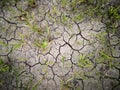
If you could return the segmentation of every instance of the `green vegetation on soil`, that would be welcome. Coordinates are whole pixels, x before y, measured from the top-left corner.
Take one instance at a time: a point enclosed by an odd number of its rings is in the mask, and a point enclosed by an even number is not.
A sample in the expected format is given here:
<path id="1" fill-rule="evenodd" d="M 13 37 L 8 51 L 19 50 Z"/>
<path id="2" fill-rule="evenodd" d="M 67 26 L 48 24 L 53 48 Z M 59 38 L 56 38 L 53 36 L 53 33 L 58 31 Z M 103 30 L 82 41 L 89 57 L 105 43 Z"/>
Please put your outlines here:
<path id="1" fill-rule="evenodd" d="M 0 31 L 0 84 L 0 88 L 3 88 L 6 82 L 3 77 L 3 76 L 8 74 L 8 78 L 10 76 L 15 78 L 15 80 L 16 90 L 21 90 L 18 88 L 22 87 L 22 83 L 19 82 L 23 81 L 20 78 L 20 74 L 25 73 L 19 71 L 20 69 L 15 66 L 18 66 L 13 64 L 17 61 L 16 57 L 14 61 L 13 57 L 14 58 L 10 53 L 16 51 L 20 49 L 23 53 L 25 50 L 24 46 L 27 46 L 29 43 L 26 41 L 35 35 L 36 36 L 32 39 L 30 43 L 36 48 L 37 48 L 39 53 L 43 51 L 47 51 L 47 50 L 50 46 L 50 42 L 52 39 L 52 32 L 51 27 L 52 26 L 48 26 L 53 24 L 52 22 L 55 22 L 54 25 L 57 24 L 67 27 L 72 28 L 71 22 L 75 22 L 78 26 L 80 22 L 85 20 L 86 19 L 96 20 L 100 21 L 105 25 L 105 29 L 102 31 L 94 35 L 96 42 L 100 42 L 98 43 L 102 45 L 102 48 L 98 49 L 93 45 L 95 48 L 94 52 L 90 54 L 85 54 L 79 51 L 78 50 L 79 54 L 77 59 L 74 59 L 77 61 L 73 61 L 70 59 L 72 59 L 72 55 L 70 55 L 71 58 L 66 58 L 63 54 L 59 61 L 59 54 L 53 58 L 58 60 L 56 61 L 62 63 L 63 69 L 66 69 L 65 64 L 66 66 L 66 61 L 71 60 L 72 65 L 70 66 L 73 67 L 75 66 L 85 72 L 74 72 L 74 74 L 72 77 L 68 77 L 67 80 L 60 78 L 60 89 L 63 90 L 82 90 L 81 87 L 75 87 L 74 83 L 80 80 L 86 80 L 90 78 L 95 78 L 93 77 L 88 77 L 92 74 L 91 70 L 96 70 L 96 76 L 103 78 L 101 75 L 105 76 L 107 71 L 107 70 L 111 69 L 116 68 L 120 71 L 119 66 L 120 63 L 117 63 L 120 57 L 118 56 L 114 56 L 114 54 L 118 55 L 118 51 L 115 48 L 115 46 L 120 46 L 119 39 L 116 44 L 116 40 L 114 40 L 114 45 L 110 42 L 111 37 L 109 36 L 116 36 L 116 38 L 120 39 L 119 33 L 120 11 L 120 6 L 119 6 L 115 4 L 110 0 L 55 0 L 59 3 L 59 7 L 58 7 L 54 5 L 53 4 L 51 13 L 48 9 L 47 12 L 44 11 L 44 17 L 42 17 L 42 15 L 37 18 L 34 16 L 38 14 L 38 12 L 34 14 L 32 13 L 32 9 L 34 9 L 38 6 L 37 3 L 38 0 L 29 0 L 23 1 L 28 4 L 26 4 L 27 8 L 26 7 L 22 8 L 23 7 L 19 6 L 18 7 L 19 12 L 15 12 L 11 7 L 11 6 L 16 7 L 18 3 L 22 1 L 23 0 L 1 0 L 0 3 L 0 7 L 1 11 L 4 16 L 4 11 L 2 11 L 4 8 L 13 13 L 17 14 L 18 15 L 14 18 L 17 18 L 18 28 L 16 23 L 15 25 L 19 31 L 17 36 L 20 38 L 15 39 L 16 36 L 12 37 L 12 35 L 9 35 L 11 39 L 5 38 L 6 33 L 2 35 L 1 31 L 2 33 L 9 31 L 9 26 L 2 27 L 2 23 L 1 25 L 2 20 L 6 20 L 4 21 L 11 24 L 9 25 L 15 24 L 10 22 L 12 18 L 6 17 L 8 18 L 3 18 L 1 13 L 0 18 Z M 40 79 L 37 83 L 33 84 L 32 81 L 34 77 L 31 77 L 31 79 L 25 82 L 25 85 L 23 90 L 38 90 L 39 87 L 38 87 L 45 78 Z M 45 67 L 43 70 L 47 78 L 48 69 L 46 68 L 48 65 L 52 72 L 54 71 L 52 67 L 51 68 L 51 64 L 54 65 L 54 61 L 46 61 L 50 58 L 49 57 L 42 59 L 42 61 L 46 60 L 45 62 Z M 40 19 L 42 18 L 41 22 L 42 20 L 43 22 L 43 18 L 48 18 L 47 24 L 49 22 L 49 25 L 48 24 L 43 25 L 35 20 Z M 18 60 L 18 62 L 22 63 L 23 63 L 30 68 L 36 64 L 27 64 L 27 60 L 23 60 L 23 61 Z M 30 33 L 24 34 L 27 31 L 23 30 L 21 30 L 22 26 L 18 25 L 21 23 L 25 23 L 24 27 L 30 31 Z M 97 72 L 97 69 L 93 69 L 93 68 L 98 66 L 95 64 L 101 65 L 103 65 L 105 68 L 102 67 L 101 72 Z M 68 45 L 72 49 L 77 52 L 77 50 L 69 44 Z M 52 13 L 56 19 L 57 17 L 57 20 L 53 20 L 51 15 Z M 84 39 L 86 39 L 81 35 L 81 31 L 75 36 L 79 35 Z M 9 41 L 11 41 L 18 40 L 18 42 L 9 43 Z M 119 82 L 118 78 L 112 78 L 114 81 L 115 79 Z M 41 59 L 39 59 L 39 62 L 42 67 Z M 55 47 L 58 48 L 55 50 L 59 50 L 63 47 L 59 48 Z M 78 44 L 81 45 L 81 42 L 78 41 Z M 62 8 L 61 11 L 57 8 Z M 62 34 L 67 33 L 67 31 L 62 33 Z M 56 76 L 61 78 L 61 75 Z M 88 43 L 87 40 L 83 40 L 86 42 Z M 45 14 L 49 12 L 51 14 Z M 13 34 L 16 34 L 16 30 L 15 28 L 15 33 Z M 61 50 L 59 53 L 62 54 Z M 50 51 L 49 54 L 52 56 Z M 56 31 L 57 29 L 59 27 L 56 27 Z M 59 38 L 55 38 L 56 40 Z M 10 51 L 10 47 L 12 48 Z M 23 46 L 23 50 L 21 49 Z M 12 63 L 11 59 L 13 59 Z M 95 65 L 93 66 L 93 62 Z M 58 64 L 59 68 L 60 64 Z M 22 71 L 24 68 L 21 69 Z M 29 72 L 33 71 L 31 70 L 32 71 L 27 71 Z M 42 71 L 41 69 L 40 74 Z M 120 49 L 120 47 L 117 48 Z M 54 75 L 56 75 L 55 72 Z M 41 10 L 40 13 L 42 12 Z M 56 41 L 55 44 L 57 43 Z M 1 58 L 4 57 L 6 58 Z"/>

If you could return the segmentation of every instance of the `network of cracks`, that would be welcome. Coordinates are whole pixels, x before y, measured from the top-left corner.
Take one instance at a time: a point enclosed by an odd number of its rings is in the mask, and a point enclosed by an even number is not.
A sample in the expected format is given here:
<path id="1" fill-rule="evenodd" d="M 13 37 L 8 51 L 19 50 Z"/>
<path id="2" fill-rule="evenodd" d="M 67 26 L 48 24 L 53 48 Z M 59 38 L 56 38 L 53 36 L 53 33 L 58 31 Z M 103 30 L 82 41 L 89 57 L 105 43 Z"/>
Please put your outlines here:
<path id="1" fill-rule="evenodd" d="M 120 88 L 120 45 L 119 36 L 116 32 L 114 34 L 106 32 L 106 28 L 105 24 L 100 21 L 102 20 L 97 19 L 83 18 L 79 21 L 73 17 L 76 16 L 80 13 L 70 13 L 65 10 L 57 0 L 38 0 L 36 6 L 30 6 L 27 1 L 22 0 L 16 4 L 12 4 L 7 6 L 0 7 L 0 56 L 7 64 L 11 66 L 10 72 L 1 76 L 4 81 L 3 85 L 0 90 L 119 90 Z"/>

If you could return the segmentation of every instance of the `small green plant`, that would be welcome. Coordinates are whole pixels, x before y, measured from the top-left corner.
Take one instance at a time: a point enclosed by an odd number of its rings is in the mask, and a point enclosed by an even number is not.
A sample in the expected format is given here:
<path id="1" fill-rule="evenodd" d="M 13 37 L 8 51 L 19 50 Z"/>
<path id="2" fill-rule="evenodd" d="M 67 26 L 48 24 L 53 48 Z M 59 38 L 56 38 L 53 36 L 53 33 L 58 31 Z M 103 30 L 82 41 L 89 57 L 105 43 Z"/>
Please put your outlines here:
<path id="1" fill-rule="evenodd" d="M 65 80 L 62 78 L 60 78 L 60 90 L 69 90 L 69 87 Z"/>
<path id="2" fill-rule="evenodd" d="M 68 22 L 68 17 L 67 16 L 63 14 L 61 18 L 61 20 L 63 24 Z"/>
<path id="3" fill-rule="evenodd" d="M 53 4 L 51 12 L 55 15 L 61 14 L 60 13 L 60 12 L 58 8 L 54 5 Z"/>
<path id="4" fill-rule="evenodd" d="M 0 58 L 0 73 L 4 72 L 8 72 L 9 70 L 9 66 L 3 62 L 2 58 Z"/>
<path id="5" fill-rule="evenodd" d="M 27 14 L 23 13 L 19 16 L 19 19 L 22 21 L 27 21 Z"/>
<path id="6" fill-rule="evenodd" d="M 101 52 L 99 53 L 101 58 L 103 58 L 105 60 L 110 61 L 115 59 L 103 51 L 99 51 Z"/>
<path id="7" fill-rule="evenodd" d="M 47 36 L 51 35 L 50 34 L 50 30 L 47 24 L 46 28 Z"/>
<path id="8" fill-rule="evenodd" d="M 28 6 L 33 8 L 36 7 L 36 0 L 28 0 Z"/>
<path id="9" fill-rule="evenodd" d="M 40 29 L 37 25 L 33 24 L 31 28 L 32 28 L 32 30 L 39 33 L 40 35 L 41 33 L 41 27 Z"/>
<path id="10" fill-rule="evenodd" d="M 9 68 L 10 69 L 8 65 L 4 62 L 2 58 L 0 56 L 0 87 L 4 86 L 3 85 L 4 80 L 2 79 L 4 74 L 5 73 L 9 72 Z M 2 77 L 1 78 L 1 76 L 2 76 Z"/>
<path id="11" fill-rule="evenodd" d="M 15 50 L 17 50 L 22 47 L 23 43 L 22 41 L 19 42 L 10 44 L 9 46 L 13 46 L 13 50 L 12 48 L 13 52 Z"/>
<path id="12" fill-rule="evenodd" d="M 2 40 L 0 40 L 0 45 L 5 47 L 9 46 Z"/>
<path id="13" fill-rule="evenodd" d="M 43 42 L 41 44 L 41 48 L 43 48 L 45 50 L 46 49 L 48 45 L 48 41 L 47 40 L 43 40 Z"/>
<path id="14" fill-rule="evenodd" d="M 81 55 L 79 56 L 78 65 L 80 67 L 84 67 L 82 68 L 87 67 L 91 67 L 92 66 L 92 62 L 86 57 L 84 56 L 86 55 Z"/>
<path id="15" fill-rule="evenodd" d="M 105 62 L 108 63 L 108 62 L 114 62 L 115 58 L 112 57 L 109 53 L 109 50 L 107 50 L 107 48 L 104 49 L 99 51 L 99 56 L 96 58 L 96 61 L 97 63 L 103 63 L 104 62 L 105 63 Z M 109 49 L 109 48 L 108 48 Z"/>
<path id="16" fill-rule="evenodd" d="M 21 21 L 25 21 L 27 23 L 25 24 L 29 26 L 30 24 L 31 26 L 31 20 L 34 20 L 34 14 L 29 12 L 29 10 L 23 10 L 22 7 L 18 8 L 22 11 L 19 17 L 19 18 Z"/>
<path id="17" fill-rule="evenodd" d="M 72 0 L 70 3 L 70 8 L 71 8 L 73 12 L 77 12 L 78 8 L 77 6 L 81 3 L 85 1 L 86 0 Z"/>
<path id="18" fill-rule="evenodd" d="M 107 37 L 106 39 L 107 34 L 105 30 L 104 32 L 99 33 L 95 35 L 96 39 L 101 43 L 99 44 L 103 44 L 103 46 L 106 42 Z"/>
<path id="19" fill-rule="evenodd" d="M 61 61 L 63 65 L 64 68 L 65 65 L 65 58 L 67 57 L 63 56 L 61 57 Z"/>
<path id="20" fill-rule="evenodd" d="M 38 47 L 39 48 L 41 48 L 41 42 L 40 44 L 39 40 L 35 40 L 34 43 L 34 45 Z"/>
<path id="21" fill-rule="evenodd" d="M 117 7 L 112 7 L 112 5 L 108 11 L 108 15 L 110 18 L 114 18 L 115 20 L 120 19 L 120 15 L 119 15 L 118 11 L 120 8 L 120 7 L 115 8 Z"/>
<path id="22" fill-rule="evenodd" d="M 19 1 L 21 0 L 0 0 L 0 5 L 3 6 L 9 6 L 9 4 L 13 4 L 18 2 Z"/>
<path id="23" fill-rule="evenodd" d="M 18 68 L 12 65 L 12 69 L 11 73 L 15 78 L 15 85 L 18 90 L 20 83 L 19 85 L 20 81 L 19 75 L 20 71 L 19 73 L 20 69 L 18 71 Z"/>
<path id="24" fill-rule="evenodd" d="M 40 78 L 40 80 L 36 83 L 33 85 L 32 90 L 37 90 L 37 89 L 39 85 L 40 83 L 41 85 L 41 81 L 42 82 L 44 78 Z"/>
<path id="25" fill-rule="evenodd" d="M 39 33 L 37 34 L 41 34 L 42 31 L 40 27 L 36 24 L 34 24 L 30 23 L 30 20 L 28 20 L 26 26 L 28 27 L 33 31 Z"/>
<path id="26" fill-rule="evenodd" d="M 34 41 L 35 46 L 36 46 L 44 50 L 46 49 L 48 45 L 48 41 L 47 40 L 43 40 L 40 44 L 39 40 L 35 40 L 35 43 Z"/>
<path id="27" fill-rule="evenodd" d="M 84 17 L 80 14 L 76 15 L 73 17 L 74 22 L 75 21 L 81 21 Z"/>
<path id="28" fill-rule="evenodd" d="M 51 61 L 46 62 L 46 65 L 53 65 L 55 63 L 52 59 Z"/>
<path id="29" fill-rule="evenodd" d="M 68 1 L 66 0 L 61 0 L 62 7 L 65 7 L 68 3 Z"/>

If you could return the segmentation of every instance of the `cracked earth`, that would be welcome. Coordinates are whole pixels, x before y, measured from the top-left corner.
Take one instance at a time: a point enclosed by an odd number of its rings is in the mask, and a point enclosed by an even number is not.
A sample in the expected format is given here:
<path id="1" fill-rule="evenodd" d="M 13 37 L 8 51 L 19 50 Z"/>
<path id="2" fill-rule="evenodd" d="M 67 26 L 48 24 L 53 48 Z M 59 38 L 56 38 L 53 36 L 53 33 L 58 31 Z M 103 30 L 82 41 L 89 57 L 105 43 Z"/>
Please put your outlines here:
<path id="1" fill-rule="evenodd" d="M 13 72 L 14 76 L 5 76 L 6 81 L 4 85 L 1 90 L 120 90 L 120 43 L 119 39 L 120 39 L 118 32 L 114 34 L 108 33 L 105 31 L 106 27 L 105 24 L 98 19 L 83 18 L 80 20 L 74 19 L 74 16 L 78 15 L 78 13 L 70 13 L 65 9 L 61 5 L 57 0 L 41 0 L 37 2 L 37 6 L 33 7 L 29 6 L 27 1 L 21 1 L 14 5 L 11 5 L 8 7 L 5 6 L 0 8 L 0 56 L 9 64 L 15 67 L 14 70 L 16 73 Z"/>

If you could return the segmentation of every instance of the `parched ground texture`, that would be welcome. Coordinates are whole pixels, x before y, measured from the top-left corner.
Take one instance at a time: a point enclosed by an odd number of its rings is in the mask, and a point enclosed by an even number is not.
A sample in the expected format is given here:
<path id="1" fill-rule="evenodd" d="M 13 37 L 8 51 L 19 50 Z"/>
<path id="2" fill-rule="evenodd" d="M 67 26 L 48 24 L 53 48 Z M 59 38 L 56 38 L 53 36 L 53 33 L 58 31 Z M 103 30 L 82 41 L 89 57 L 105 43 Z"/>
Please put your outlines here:
<path id="1" fill-rule="evenodd" d="M 106 27 L 104 23 L 99 19 L 83 18 L 78 15 L 82 12 L 77 13 L 67 12 L 70 10 L 65 9 L 58 0 L 38 0 L 35 7 L 34 5 L 30 6 L 26 0 L 22 0 L 14 5 L 4 6 L 0 8 L 0 56 L 7 64 L 11 66 L 10 73 L 1 77 L 4 81 L 3 85 L 0 90 L 120 90 L 120 39 L 119 32 L 114 33 L 114 34 L 106 32 Z"/>

